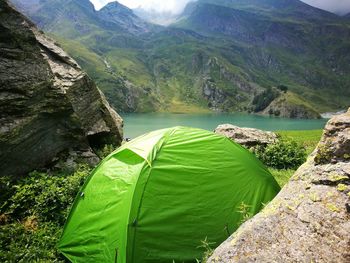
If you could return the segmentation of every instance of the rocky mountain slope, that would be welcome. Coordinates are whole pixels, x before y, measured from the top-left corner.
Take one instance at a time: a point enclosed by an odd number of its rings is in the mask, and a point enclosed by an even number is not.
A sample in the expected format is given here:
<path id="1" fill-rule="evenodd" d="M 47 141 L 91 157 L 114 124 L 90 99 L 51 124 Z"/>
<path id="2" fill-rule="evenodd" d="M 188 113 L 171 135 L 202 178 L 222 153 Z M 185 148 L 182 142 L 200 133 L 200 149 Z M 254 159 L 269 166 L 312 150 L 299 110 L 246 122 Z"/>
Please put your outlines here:
<path id="1" fill-rule="evenodd" d="M 241 226 L 235 233 L 216 250 L 208 262 L 253 262 L 257 261 L 264 262 L 349 262 L 350 258 L 350 158 L 350 108 L 347 113 L 332 118 L 327 124 L 322 138 L 318 146 L 305 164 L 301 166 L 288 183 L 271 203 L 266 206 L 261 212 Z"/>
<path id="2" fill-rule="evenodd" d="M 53 163 L 61 155 L 78 155 L 91 161 L 98 159 L 92 150 L 104 143 L 120 144 L 123 136 L 122 130 L 123 122 L 117 113 L 111 108 L 103 95 L 86 73 L 82 71 L 78 64 L 50 39 L 41 32 L 28 20 L 5 2 L 1 0 L 0 5 L 0 131 L 0 175 L 20 175 L 30 171 Z"/>
<path id="3" fill-rule="evenodd" d="M 117 2 L 110 2 L 100 10 L 96 12 L 98 18 L 106 23 L 110 23 L 113 30 L 115 30 L 113 27 L 117 25 L 124 30 L 130 33 L 135 34 L 140 34 L 149 32 L 154 27 L 138 17 L 134 14 L 132 10 L 124 6 Z"/>
<path id="4" fill-rule="evenodd" d="M 58 4 L 56 0 L 45 0 L 40 8 L 34 4 L 26 13 L 45 30 L 55 35 L 57 39 L 96 81 L 115 107 L 119 110 L 128 112 L 159 111 L 169 111 L 178 112 L 212 110 L 217 111 L 235 111 L 258 112 L 287 117 L 318 118 L 320 112 L 335 111 L 349 106 L 350 90 L 350 57 L 349 46 L 350 26 L 343 18 L 307 5 L 297 0 L 232 1 L 224 0 L 217 1 L 201 0 L 188 4 L 177 23 L 164 28 L 149 25 L 133 14 L 131 10 L 113 2 L 100 11 L 95 11 L 88 0 L 70 0 L 67 5 Z M 293 98 L 286 103 L 281 103 L 285 97 L 283 92 L 269 92 L 282 85 L 288 87 L 288 93 Z M 11 0 L 21 7 L 25 0 Z M 53 22 L 46 22 L 45 17 L 51 17 Z"/>

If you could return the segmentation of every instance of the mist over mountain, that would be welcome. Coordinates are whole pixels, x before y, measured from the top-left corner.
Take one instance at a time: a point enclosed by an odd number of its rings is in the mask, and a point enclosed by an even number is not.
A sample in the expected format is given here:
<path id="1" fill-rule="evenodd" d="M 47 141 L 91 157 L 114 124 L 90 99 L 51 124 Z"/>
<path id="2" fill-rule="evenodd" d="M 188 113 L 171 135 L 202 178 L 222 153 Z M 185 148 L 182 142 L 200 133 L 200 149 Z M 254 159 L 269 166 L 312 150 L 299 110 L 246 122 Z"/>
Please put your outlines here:
<path id="1" fill-rule="evenodd" d="M 164 11 L 160 12 L 153 9 L 149 10 L 140 7 L 138 8 L 133 9 L 133 12 L 138 16 L 148 22 L 164 26 L 167 26 L 173 23 L 177 20 L 180 15 L 169 11 Z"/>
<path id="2" fill-rule="evenodd" d="M 343 15 L 349 12 L 350 12 L 350 1 L 346 0 L 301 0 L 304 2 L 312 6 L 326 10 L 330 12 L 337 13 L 335 14 Z"/>
<path id="3" fill-rule="evenodd" d="M 165 13 L 180 14 L 188 3 L 196 0 L 169 0 L 165 1 L 153 0 L 120 0 L 119 2 L 124 5 L 127 6 L 132 9 L 142 9 L 148 12 L 161 13 Z M 100 9 L 108 3 L 114 1 L 112 0 L 91 0 L 91 2 L 95 5 L 96 9 Z"/>
<path id="4" fill-rule="evenodd" d="M 197 0 L 170 0 L 166 1 L 152 0 L 140 1 L 142 0 L 121 0 L 120 2 L 130 8 L 135 9 L 141 9 L 146 12 L 150 12 L 159 14 L 164 13 L 170 13 L 174 15 L 181 13 L 187 4 L 191 2 L 195 2 Z M 336 14 L 343 15 L 350 12 L 350 2 L 347 0 L 300 0 L 303 2 L 314 7 L 316 7 Z M 106 5 L 108 2 L 112 2 L 114 0 L 91 0 L 97 9 L 99 9 Z M 236 1 L 230 1 L 233 2 L 238 2 Z"/>
<path id="5" fill-rule="evenodd" d="M 147 22 L 147 11 L 142 14 L 142 9 L 133 10 L 115 2 L 97 11 L 88 0 L 59 1 L 55 0 L 33 1 L 13 0 L 14 3 L 45 31 L 55 35 L 58 40 L 95 80 L 117 110 L 127 112 L 164 111 L 179 112 L 199 112 L 205 110 L 230 112 L 235 111 L 252 112 L 296 118 L 318 118 L 320 112 L 337 110 L 349 106 L 350 90 L 350 26 L 346 19 L 320 9 L 309 6 L 298 0 L 201 0 L 189 3 L 173 24 L 166 27 L 157 26 Z"/>

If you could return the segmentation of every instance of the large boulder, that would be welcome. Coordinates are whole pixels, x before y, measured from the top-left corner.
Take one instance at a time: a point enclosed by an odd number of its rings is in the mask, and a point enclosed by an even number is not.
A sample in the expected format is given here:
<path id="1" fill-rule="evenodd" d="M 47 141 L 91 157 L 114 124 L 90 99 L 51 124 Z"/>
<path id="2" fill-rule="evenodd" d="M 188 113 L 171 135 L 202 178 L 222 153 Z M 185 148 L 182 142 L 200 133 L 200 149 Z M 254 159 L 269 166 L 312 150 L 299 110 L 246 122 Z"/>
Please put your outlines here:
<path id="1" fill-rule="evenodd" d="M 267 205 L 261 212 L 241 226 L 231 237 L 215 250 L 208 262 L 339 262 L 350 262 L 350 153 L 350 108 L 347 113 L 330 120 L 326 126 L 321 142 L 305 164 L 301 166 L 274 200 Z"/>
<path id="2" fill-rule="evenodd" d="M 0 144 L 0 175 L 20 175 L 32 170 L 48 165 L 55 159 L 64 152 L 74 152 L 86 157 L 97 160 L 91 149 L 105 143 L 121 144 L 122 139 L 122 130 L 123 122 L 119 115 L 110 107 L 104 96 L 87 74 L 83 72 L 77 63 L 71 58 L 58 46 L 41 32 L 28 20 L 13 8 L 5 1 L 0 1 Z"/>
<path id="3" fill-rule="evenodd" d="M 278 137 L 275 133 L 251 128 L 243 128 L 229 124 L 224 124 L 219 126 L 215 129 L 215 133 L 223 135 L 246 147 L 248 149 L 258 145 L 264 146 L 275 143 L 278 139 Z"/>

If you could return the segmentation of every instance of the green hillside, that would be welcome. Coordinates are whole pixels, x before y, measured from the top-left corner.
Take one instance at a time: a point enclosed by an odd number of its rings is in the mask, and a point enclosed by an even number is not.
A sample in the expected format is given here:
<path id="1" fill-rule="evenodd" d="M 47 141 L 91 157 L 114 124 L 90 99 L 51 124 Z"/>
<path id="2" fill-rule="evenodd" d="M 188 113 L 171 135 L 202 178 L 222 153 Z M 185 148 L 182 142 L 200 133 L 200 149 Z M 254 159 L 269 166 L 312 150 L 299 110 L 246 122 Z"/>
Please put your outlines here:
<path id="1" fill-rule="evenodd" d="M 107 96 L 114 107 L 121 112 L 171 111 L 176 112 L 192 112 L 209 110 L 230 112 L 234 111 L 263 112 L 269 115 L 267 108 L 274 100 L 283 100 L 283 93 L 274 87 L 286 86 L 294 99 L 290 99 L 288 105 L 300 116 L 311 118 L 319 117 L 318 112 L 333 111 L 349 107 L 350 91 L 350 24 L 343 18 L 309 6 L 297 0 L 262 0 L 236 1 L 222 0 L 218 1 L 202 0 L 189 4 L 176 23 L 168 27 L 162 27 L 149 24 L 133 14 L 132 10 L 115 3 L 111 3 L 101 10 L 96 12 L 88 0 L 72 0 L 68 1 L 44 0 L 32 10 L 27 8 L 25 12 L 45 31 L 49 32 L 78 62 L 92 77 Z M 25 0 L 13 0 L 20 9 Z M 303 107 L 298 107 L 301 97 L 303 101 Z M 257 106 L 256 101 L 265 101 Z M 277 90 L 272 96 L 270 90 Z M 293 106 L 298 96 L 298 103 Z"/>

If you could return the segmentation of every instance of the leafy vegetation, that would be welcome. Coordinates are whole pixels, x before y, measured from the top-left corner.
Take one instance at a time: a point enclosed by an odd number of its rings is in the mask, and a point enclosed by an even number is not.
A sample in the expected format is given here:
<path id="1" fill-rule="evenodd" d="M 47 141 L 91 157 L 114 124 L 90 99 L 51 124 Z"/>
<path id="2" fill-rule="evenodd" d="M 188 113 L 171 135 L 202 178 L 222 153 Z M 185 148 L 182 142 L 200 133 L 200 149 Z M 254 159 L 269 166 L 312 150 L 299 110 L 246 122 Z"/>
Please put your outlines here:
<path id="1" fill-rule="evenodd" d="M 323 132 L 320 128 L 320 130 L 313 130 L 293 131 L 279 131 L 277 132 L 280 136 L 283 139 L 292 140 L 304 146 L 308 155 L 314 150 L 321 138 Z"/>
<path id="2" fill-rule="evenodd" d="M 246 204 L 243 201 L 238 207 L 238 211 L 237 211 L 241 216 L 242 217 L 240 222 L 239 223 L 240 226 L 242 224 L 251 218 L 252 216 L 251 212 L 250 211 L 251 206 Z"/>
<path id="3" fill-rule="evenodd" d="M 2 204 L 0 208 L 0 262 L 64 262 L 57 252 L 55 246 L 58 241 L 70 208 L 77 193 L 90 172 L 91 168 L 86 165 L 80 165 L 76 171 L 69 174 L 59 171 L 47 173 L 41 172 L 32 172 L 27 177 L 14 181 L 9 177 L 5 177 L 1 178 L 2 188 Z"/>
<path id="4" fill-rule="evenodd" d="M 280 169 L 295 169 L 297 168 L 306 161 L 306 151 L 303 146 L 294 141 L 290 140 L 281 140 L 276 143 L 269 145 L 266 147 L 258 146 L 254 151 L 257 157 L 264 163 L 268 166 L 273 168 Z"/>
<path id="5" fill-rule="evenodd" d="M 105 158 L 110 154 L 116 149 L 115 145 L 111 144 L 105 144 L 104 146 L 99 149 L 98 149 L 95 151 L 97 155 L 101 160 Z"/>
<path id="6" fill-rule="evenodd" d="M 203 240 L 201 240 L 201 245 L 198 247 L 204 249 L 204 251 L 202 259 L 200 260 L 197 259 L 196 261 L 197 263 L 204 262 L 202 263 L 207 262 L 207 261 L 213 253 L 214 251 L 213 247 L 214 243 L 208 241 L 207 237 Z"/>
<path id="7" fill-rule="evenodd" d="M 65 262 L 63 258 L 58 254 L 55 248 L 61 233 L 63 227 L 53 223 L 48 223 L 44 222 L 39 224 L 35 221 L 28 220 L 24 222 L 15 221 L 0 226 L 0 261 L 5 263 L 6 262 Z"/>
<path id="8" fill-rule="evenodd" d="M 278 135 L 280 136 L 282 140 L 293 141 L 304 148 L 308 156 L 313 150 L 314 150 L 320 140 L 323 130 L 303 130 L 301 131 L 277 131 Z M 290 178 L 294 173 L 297 167 L 293 169 L 280 169 L 269 167 L 269 170 L 281 187 L 282 187 L 288 182 Z"/>

